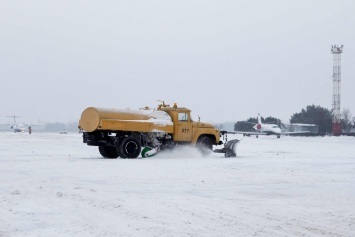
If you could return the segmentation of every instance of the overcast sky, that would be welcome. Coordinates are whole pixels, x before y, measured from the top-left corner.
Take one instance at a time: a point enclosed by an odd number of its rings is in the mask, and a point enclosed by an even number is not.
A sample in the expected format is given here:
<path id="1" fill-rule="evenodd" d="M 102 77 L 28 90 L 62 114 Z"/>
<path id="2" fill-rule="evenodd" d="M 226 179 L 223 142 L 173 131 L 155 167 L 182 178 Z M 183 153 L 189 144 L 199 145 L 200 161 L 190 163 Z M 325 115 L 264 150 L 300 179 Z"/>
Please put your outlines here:
<path id="1" fill-rule="evenodd" d="M 0 4 L 0 122 L 9 122 L 7 115 L 21 115 L 23 122 L 31 123 L 46 122 L 71 122 L 78 121 L 83 110 L 89 106 L 138 109 L 145 106 L 156 107 L 159 100 L 190 108 L 195 118 L 199 115 L 202 121 L 217 122 L 243 120 L 261 113 L 264 117 L 275 116 L 287 123 L 293 113 L 299 112 L 308 105 L 314 104 L 331 109 L 332 97 L 332 61 L 331 45 L 345 45 L 342 57 L 342 86 L 341 109 L 348 108 L 355 116 L 355 1 L 338 0 L 256 1 L 221 0 L 135 1 L 71 1 L 62 0 L 54 1 L 2 0 Z"/>

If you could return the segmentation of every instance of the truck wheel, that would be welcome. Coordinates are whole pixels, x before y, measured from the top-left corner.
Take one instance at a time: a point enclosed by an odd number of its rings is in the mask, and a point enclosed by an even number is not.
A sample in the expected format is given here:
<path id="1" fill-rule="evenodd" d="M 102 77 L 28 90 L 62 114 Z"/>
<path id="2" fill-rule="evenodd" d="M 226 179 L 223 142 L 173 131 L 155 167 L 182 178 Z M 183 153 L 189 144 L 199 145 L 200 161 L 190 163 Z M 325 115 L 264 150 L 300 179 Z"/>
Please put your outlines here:
<path id="1" fill-rule="evenodd" d="M 202 136 L 198 139 L 197 143 L 197 147 L 201 152 L 204 155 L 209 155 L 211 153 L 213 144 L 211 139 L 207 136 Z"/>
<path id="2" fill-rule="evenodd" d="M 126 137 L 121 141 L 119 146 L 118 147 L 119 154 L 120 154 L 122 158 L 130 158 L 130 159 L 138 157 L 141 151 L 141 146 L 139 142 L 136 138 L 130 137 Z"/>
<path id="3" fill-rule="evenodd" d="M 119 155 L 115 148 L 116 147 L 110 146 L 99 146 L 99 151 L 102 156 L 106 158 L 117 158 Z"/>

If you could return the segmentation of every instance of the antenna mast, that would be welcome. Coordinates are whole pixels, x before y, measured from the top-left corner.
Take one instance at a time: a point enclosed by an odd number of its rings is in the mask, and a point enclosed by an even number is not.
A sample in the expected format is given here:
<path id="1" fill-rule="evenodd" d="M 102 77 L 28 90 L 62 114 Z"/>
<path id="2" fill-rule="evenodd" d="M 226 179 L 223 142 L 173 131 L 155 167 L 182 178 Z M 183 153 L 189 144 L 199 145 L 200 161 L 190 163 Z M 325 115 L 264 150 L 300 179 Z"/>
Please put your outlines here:
<path id="1" fill-rule="evenodd" d="M 332 109 L 332 133 L 334 136 L 338 136 L 342 134 L 341 121 L 340 107 L 341 97 L 341 90 L 340 92 L 341 86 L 341 54 L 343 51 L 343 45 L 339 46 L 335 45 L 332 45 L 331 51 L 333 55 L 333 88 Z"/>

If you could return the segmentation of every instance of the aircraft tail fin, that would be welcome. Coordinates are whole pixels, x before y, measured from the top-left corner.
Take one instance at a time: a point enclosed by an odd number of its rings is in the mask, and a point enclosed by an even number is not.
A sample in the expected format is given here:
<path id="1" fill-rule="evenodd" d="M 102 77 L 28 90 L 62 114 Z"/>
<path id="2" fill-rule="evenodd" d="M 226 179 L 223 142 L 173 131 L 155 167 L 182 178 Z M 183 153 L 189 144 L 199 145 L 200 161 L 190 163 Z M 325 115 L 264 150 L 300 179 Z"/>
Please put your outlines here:
<path id="1" fill-rule="evenodd" d="M 262 125 L 260 124 L 262 124 L 261 120 L 261 116 L 259 112 L 258 114 L 258 124 Z"/>

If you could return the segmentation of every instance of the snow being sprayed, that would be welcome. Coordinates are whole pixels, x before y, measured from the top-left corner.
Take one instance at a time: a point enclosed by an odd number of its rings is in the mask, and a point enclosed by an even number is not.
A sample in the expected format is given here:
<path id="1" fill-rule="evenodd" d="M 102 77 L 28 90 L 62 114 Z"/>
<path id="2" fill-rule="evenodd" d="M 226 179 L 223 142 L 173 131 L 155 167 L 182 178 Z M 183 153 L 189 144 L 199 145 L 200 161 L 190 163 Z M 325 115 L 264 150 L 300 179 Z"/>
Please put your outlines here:
<path id="1" fill-rule="evenodd" d="M 179 146 L 175 148 L 174 149 L 161 151 L 156 155 L 153 157 L 160 158 L 177 158 L 181 159 L 181 157 L 189 157 L 189 159 L 192 158 L 206 158 L 212 156 L 210 155 L 204 155 L 195 147 L 185 145 L 187 146 Z"/>

